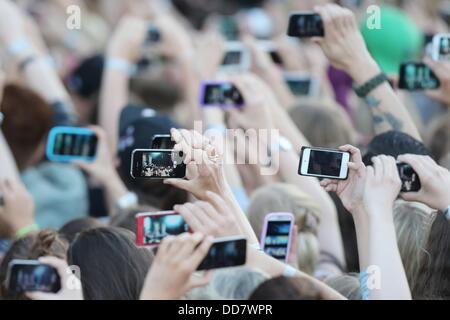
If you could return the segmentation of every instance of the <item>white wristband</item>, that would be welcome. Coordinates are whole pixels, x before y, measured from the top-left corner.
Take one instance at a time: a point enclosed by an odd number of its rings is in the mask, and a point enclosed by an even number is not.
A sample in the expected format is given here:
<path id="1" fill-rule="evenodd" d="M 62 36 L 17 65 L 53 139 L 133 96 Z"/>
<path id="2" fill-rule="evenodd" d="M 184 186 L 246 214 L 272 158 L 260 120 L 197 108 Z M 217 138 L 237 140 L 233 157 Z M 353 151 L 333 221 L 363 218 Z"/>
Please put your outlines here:
<path id="1" fill-rule="evenodd" d="M 138 205 L 138 198 L 136 194 L 132 192 L 129 192 L 117 200 L 117 207 L 120 209 L 125 210 L 134 207 Z"/>
<path id="2" fill-rule="evenodd" d="M 137 67 L 134 65 L 123 59 L 117 58 L 108 58 L 106 62 L 106 68 L 111 69 L 118 70 L 126 73 L 130 76 L 134 75 L 137 71 Z"/>
<path id="3" fill-rule="evenodd" d="M 252 243 L 254 244 L 250 244 L 249 246 L 259 251 L 263 251 L 262 250 L 260 246 L 260 244 L 256 243 Z"/>
<path id="4" fill-rule="evenodd" d="M 293 267 L 287 264 L 286 263 L 283 273 L 283 275 L 287 277 L 295 277 L 297 273 L 297 269 L 296 269 Z"/>

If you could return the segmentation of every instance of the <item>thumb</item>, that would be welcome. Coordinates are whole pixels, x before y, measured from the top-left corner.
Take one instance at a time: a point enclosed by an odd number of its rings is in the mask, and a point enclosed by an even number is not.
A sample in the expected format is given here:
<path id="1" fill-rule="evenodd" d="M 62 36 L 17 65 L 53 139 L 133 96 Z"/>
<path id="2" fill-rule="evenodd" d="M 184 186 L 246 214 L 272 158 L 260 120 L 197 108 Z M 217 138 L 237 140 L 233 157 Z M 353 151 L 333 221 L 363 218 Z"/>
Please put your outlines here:
<path id="1" fill-rule="evenodd" d="M 180 189 L 190 192 L 192 189 L 192 185 L 189 180 L 182 179 L 178 178 L 172 178 L 168 179 L 165 179 L 163 182 L 164 184 L 173 186 Z"/>
<path id="2" fill-rule="evenodd" d="M 201 287 L 207 285 L 210 281 L 212 277 L 212 272 L 210 271 L 208 271 L 202 274 L 203 275 L 193 274 L 191 275 L 189 280 L 188 285 L 189 290 L 197 287 Z"/>

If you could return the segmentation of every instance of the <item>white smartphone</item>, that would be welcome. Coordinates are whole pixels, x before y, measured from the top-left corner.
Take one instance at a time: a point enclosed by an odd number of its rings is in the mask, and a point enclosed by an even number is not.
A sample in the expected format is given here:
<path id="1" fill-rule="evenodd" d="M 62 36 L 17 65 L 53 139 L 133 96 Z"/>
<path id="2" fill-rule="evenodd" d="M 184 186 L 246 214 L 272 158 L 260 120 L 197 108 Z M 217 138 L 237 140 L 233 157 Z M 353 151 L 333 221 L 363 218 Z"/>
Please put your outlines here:
<path id="1" fill-rule="evenodd" d="M 283 77 L 285 82 L 288 86 L 290 90 L 295 96 L 304 97 L 318 97 L 320 88 L 319 78 L 313 75 L 307 73 L 299 72 L 284 72 Z"/>
<path id="2" fill-rule="evenodd" d="M 332 149 L 320 148 L 303 147 L 298 171 L 299 175 L 342 180 L 346 180 L 348 176 L 348 164 L 350 160 L 350 153 Z"/>
<path id="3" fill-rule="evenodd" d="M 280 212 L 266 214 L 260 242 L 261 247 L 265 253 L 277 259 L 286 263 L 288 258 L 291 245 L 293 228 L 295 219 L 292 213 Z"/>
<path id="4" fill-rule="evenodd" d="M 432 56 L 433 60 L 440 61 L 450 61 L 450 34 L 438 34 L 433 37 L 432 46 Z"/>
<path id="5" fill-rule="evenodd" d="M 221 67 L 220 66 L 220 71 L 232 72 L 236 72 L 249 71 L 251 62 L 250 53 L 246 47 L 240 42 L 236 41 L 231 41 L 226 43 L 225 48 L 225 52 Z"/>

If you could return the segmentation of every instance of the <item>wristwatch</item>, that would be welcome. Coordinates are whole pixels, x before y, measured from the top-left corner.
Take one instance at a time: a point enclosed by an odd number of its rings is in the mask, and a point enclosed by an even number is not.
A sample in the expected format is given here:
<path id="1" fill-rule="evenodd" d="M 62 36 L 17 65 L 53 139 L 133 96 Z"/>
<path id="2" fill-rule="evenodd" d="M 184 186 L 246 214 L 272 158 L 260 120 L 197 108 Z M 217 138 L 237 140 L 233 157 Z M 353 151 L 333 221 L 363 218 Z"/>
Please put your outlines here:
<path id="1" fill-rule="evenodd" d="M 385 82 L 389 80 L 385 73 L 382 72 L 377 75 L 366 82 L 362 85 L 358 87 L 354 87 L 354 90 L 358 97 L 363 98 L 367 97 L 369 93 L 376 89 L 379 86 Z"/>

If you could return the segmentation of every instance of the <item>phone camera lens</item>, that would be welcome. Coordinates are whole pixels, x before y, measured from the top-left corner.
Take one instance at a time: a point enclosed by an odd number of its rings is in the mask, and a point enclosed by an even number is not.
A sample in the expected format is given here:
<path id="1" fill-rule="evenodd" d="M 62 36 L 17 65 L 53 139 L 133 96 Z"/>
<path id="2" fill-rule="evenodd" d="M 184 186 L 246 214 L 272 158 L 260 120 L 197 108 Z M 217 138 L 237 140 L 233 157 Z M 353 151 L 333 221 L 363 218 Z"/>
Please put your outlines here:
<path id="1" fill-rule="evenodd" d="M 183 152 L 181 151 L 179 151 L 178 155 L 179 157 L 183 157 Z"/>

